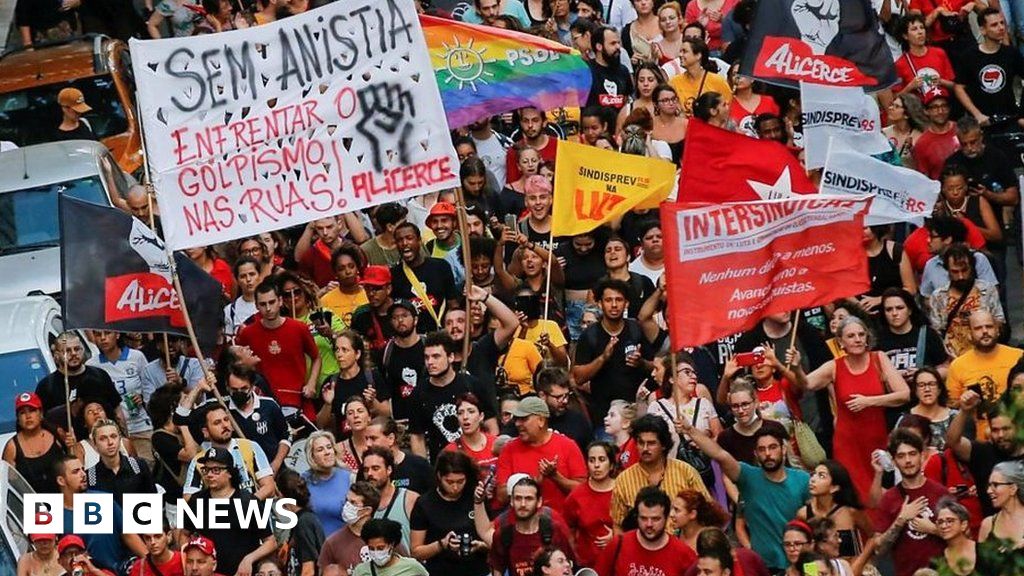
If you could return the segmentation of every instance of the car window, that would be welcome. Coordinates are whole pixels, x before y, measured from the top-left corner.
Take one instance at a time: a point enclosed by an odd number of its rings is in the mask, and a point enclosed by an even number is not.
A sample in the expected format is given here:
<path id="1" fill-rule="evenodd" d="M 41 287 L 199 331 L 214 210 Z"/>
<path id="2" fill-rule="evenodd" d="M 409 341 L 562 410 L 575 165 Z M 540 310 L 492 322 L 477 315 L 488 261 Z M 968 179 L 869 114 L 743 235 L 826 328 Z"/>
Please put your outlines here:
<path id="1" fill-rule="evenodd" d="M 3 226 L 0 226 L 0 256 L 16 252 L 32 250 L 59 244 L 59 232 L 57 194 L 62 193 L 97 204 L 109 205 L 109 201 L 97 175 L 83 178 L 0 194 L 0 212 L 3 216 Z"/>
<path id="2" fill-rule="evenodd" d="M 72 86 L 81 90 L 87 103 L 93 110 L 83 116 L 99 139 L 126 132 L 128 125 L 127 118 L 112 77 L 108 74 L 78 79 L 72 82 L 46 85 L 0 94 L 0 140 L 12 141 L 19 146 L 24 146 L 52 141 L 52 132 L 61 122 L 61 110 L 55 99 L 62 88 Z"/>

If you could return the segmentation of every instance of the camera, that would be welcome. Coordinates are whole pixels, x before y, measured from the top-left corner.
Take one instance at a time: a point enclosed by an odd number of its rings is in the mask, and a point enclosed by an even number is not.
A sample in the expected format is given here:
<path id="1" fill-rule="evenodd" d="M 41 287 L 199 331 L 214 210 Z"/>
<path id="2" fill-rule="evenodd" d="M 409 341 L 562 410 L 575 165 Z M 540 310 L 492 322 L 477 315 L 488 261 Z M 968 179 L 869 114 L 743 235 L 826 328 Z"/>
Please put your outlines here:
<path id="1" fill-rule="evenodd" d="M 468 533 L 462 533 L 459 537 L 459 557 L 466 557 L 470 556 L 472 549 L 472 536 Z"/>

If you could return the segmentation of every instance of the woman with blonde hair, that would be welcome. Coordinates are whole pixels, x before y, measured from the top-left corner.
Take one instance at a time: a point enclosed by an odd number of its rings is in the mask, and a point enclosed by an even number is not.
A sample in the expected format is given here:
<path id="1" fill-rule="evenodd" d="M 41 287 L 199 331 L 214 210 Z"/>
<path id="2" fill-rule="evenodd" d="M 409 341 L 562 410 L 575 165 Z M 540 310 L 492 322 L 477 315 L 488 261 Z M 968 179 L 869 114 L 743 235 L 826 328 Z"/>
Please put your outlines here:
<path id="1" fill-rule="evenodd" d="M 353 473 L 341 467 L 337 458 L 335 437 L 330 431 L 319 430 L 314 432 L 306 439 L 305 456 L 309 469 L 302 474 L 310 493 L 310 507 L 317 516 L 327 535 L 333 533 L 345 525 L 341 515 L 345 498 L 338 496 L 346 494 L 353 480 Z"/>

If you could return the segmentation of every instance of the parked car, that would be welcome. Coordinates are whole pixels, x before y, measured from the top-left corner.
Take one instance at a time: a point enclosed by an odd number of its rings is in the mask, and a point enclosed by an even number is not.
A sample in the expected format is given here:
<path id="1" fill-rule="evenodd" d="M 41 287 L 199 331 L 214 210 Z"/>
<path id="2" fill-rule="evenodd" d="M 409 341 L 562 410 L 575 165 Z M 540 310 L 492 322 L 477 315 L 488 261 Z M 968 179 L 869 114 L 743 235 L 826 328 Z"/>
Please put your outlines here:
<path id="1" fill-rule="evenodd" d="M 58 208 L 58 194 L 67 194 L 86 201 L 111 206 L 116 199 L 123 198 L 135 179 L 123 172 L 104 145 L 90 141 L 66 141 L 30 146 L 0 154 L 0 280 L 0 299 L 18 298 L 35 292 L 56 295 L 61 291 Z"/>
<path id="2" fill-rule="evenodd" d="M 24 495 L 35 492 L 15 468 L 4 461 L 0 460 L 0 515 L 3 519 L 0 523 L 0 574 L 11 575 L 16 574 L 17 561 L 29 548 L 28 537 L 24 534 L 23 523 Z M 14 434 L 2 434 L 0 438 L 0 449 L 5 446 Z"/>
<path id="3" fill-rule="evenodd" d="M 22 146 L 47 142 L 53 129 L 60 124 L 61 111 L 56 99 L 62 88 L 73 87 L 82 91 L 86 101 L 93 109 L 85 118 L 100 141 L 108 147 L 123 170 L 131 174 L 140 170 L 142 165 L 141 139 L 134 98 L 134 82 L 128 49 L 125 43 L 102 35 L 88 35 L 67 40 L 37 44 L 30 49 L 18 48 L 0 54 L 0 138 Z"/>

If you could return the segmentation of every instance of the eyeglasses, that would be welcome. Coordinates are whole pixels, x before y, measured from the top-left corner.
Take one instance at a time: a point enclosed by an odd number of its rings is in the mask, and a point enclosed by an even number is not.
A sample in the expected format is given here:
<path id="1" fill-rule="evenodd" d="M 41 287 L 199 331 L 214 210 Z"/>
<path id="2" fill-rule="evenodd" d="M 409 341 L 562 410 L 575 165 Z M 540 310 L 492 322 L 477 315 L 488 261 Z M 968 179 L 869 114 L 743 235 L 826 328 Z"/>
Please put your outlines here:
<path id="1" fill-rule="evenodd" d="M 667 104 L 672 103 L 679 102 L 679 97 L 677 96 L 671 96 L 673 97 L 665 98 L 659 98 L 656 103 L 663 104 Z"/>
<path id="2" fill-rule="evenodd" d="M 685 376 L 690 377 L 695 377 L 698 375 L 697 374 L 693 369 L 689 368 L 682 368 L 678 369 L 678 373 L 680 373 Z"/>
<path id="3" fill-rule="evenodd" d="M 284 295 L 291 297 L 299 296 L 303 296 L 305 295 L 304 291 L 298 288 L 283 290 Z"/>
<path id="4" fill-rule="evenodd" d="M 938 388 L 938 381 L 920 381 L 916 383 L 916 387 L 921 388 Z"/>
<path id="5" fill-rule="evenodd" d="M 746 401 L 748 402 L 734 403 L 729 405 L 731 409 L 735 411 L 748 409 L 750 407 L 754 404 L 753 401 Z"/>
<path id="6" fill-rule="evenodd" d="M 957 518 L 942 518 L 940 519 L 936 519 L 935 522 L 936 526 L 949 526 L 961 521 Z"/>
<path id="7" fill-rule="evenodd" d="M 548 394 L 549 397 L 557 402 L 562 402 L 560 401 L 566 400 L 572 396 L 572 391 L 561 394 Z"/>
<path id="8" fill-rule="evenodd" d="M 787 542 L 783 541 L 783 547 L 791 549 L 795 548 L 799 548 L 807 545 L 811 542 L 807 541 L 792 542 L 794 541 Z"/>
<path id="9" fill-rule="evenodd" d="M 996 488 L 1004 486 L 1011 486 L 1016 484 L 1013 482 L 1005 482 L 991 481 L 987 484 L 991 487 L 996 487 Z"/>
<path id="10" fill-rule="evenodd" d="M 227 467 L 212 466 L 208 466 L 203 468 L 203 475 L 214 475 L 222 473 L 227 471 Z"/>

